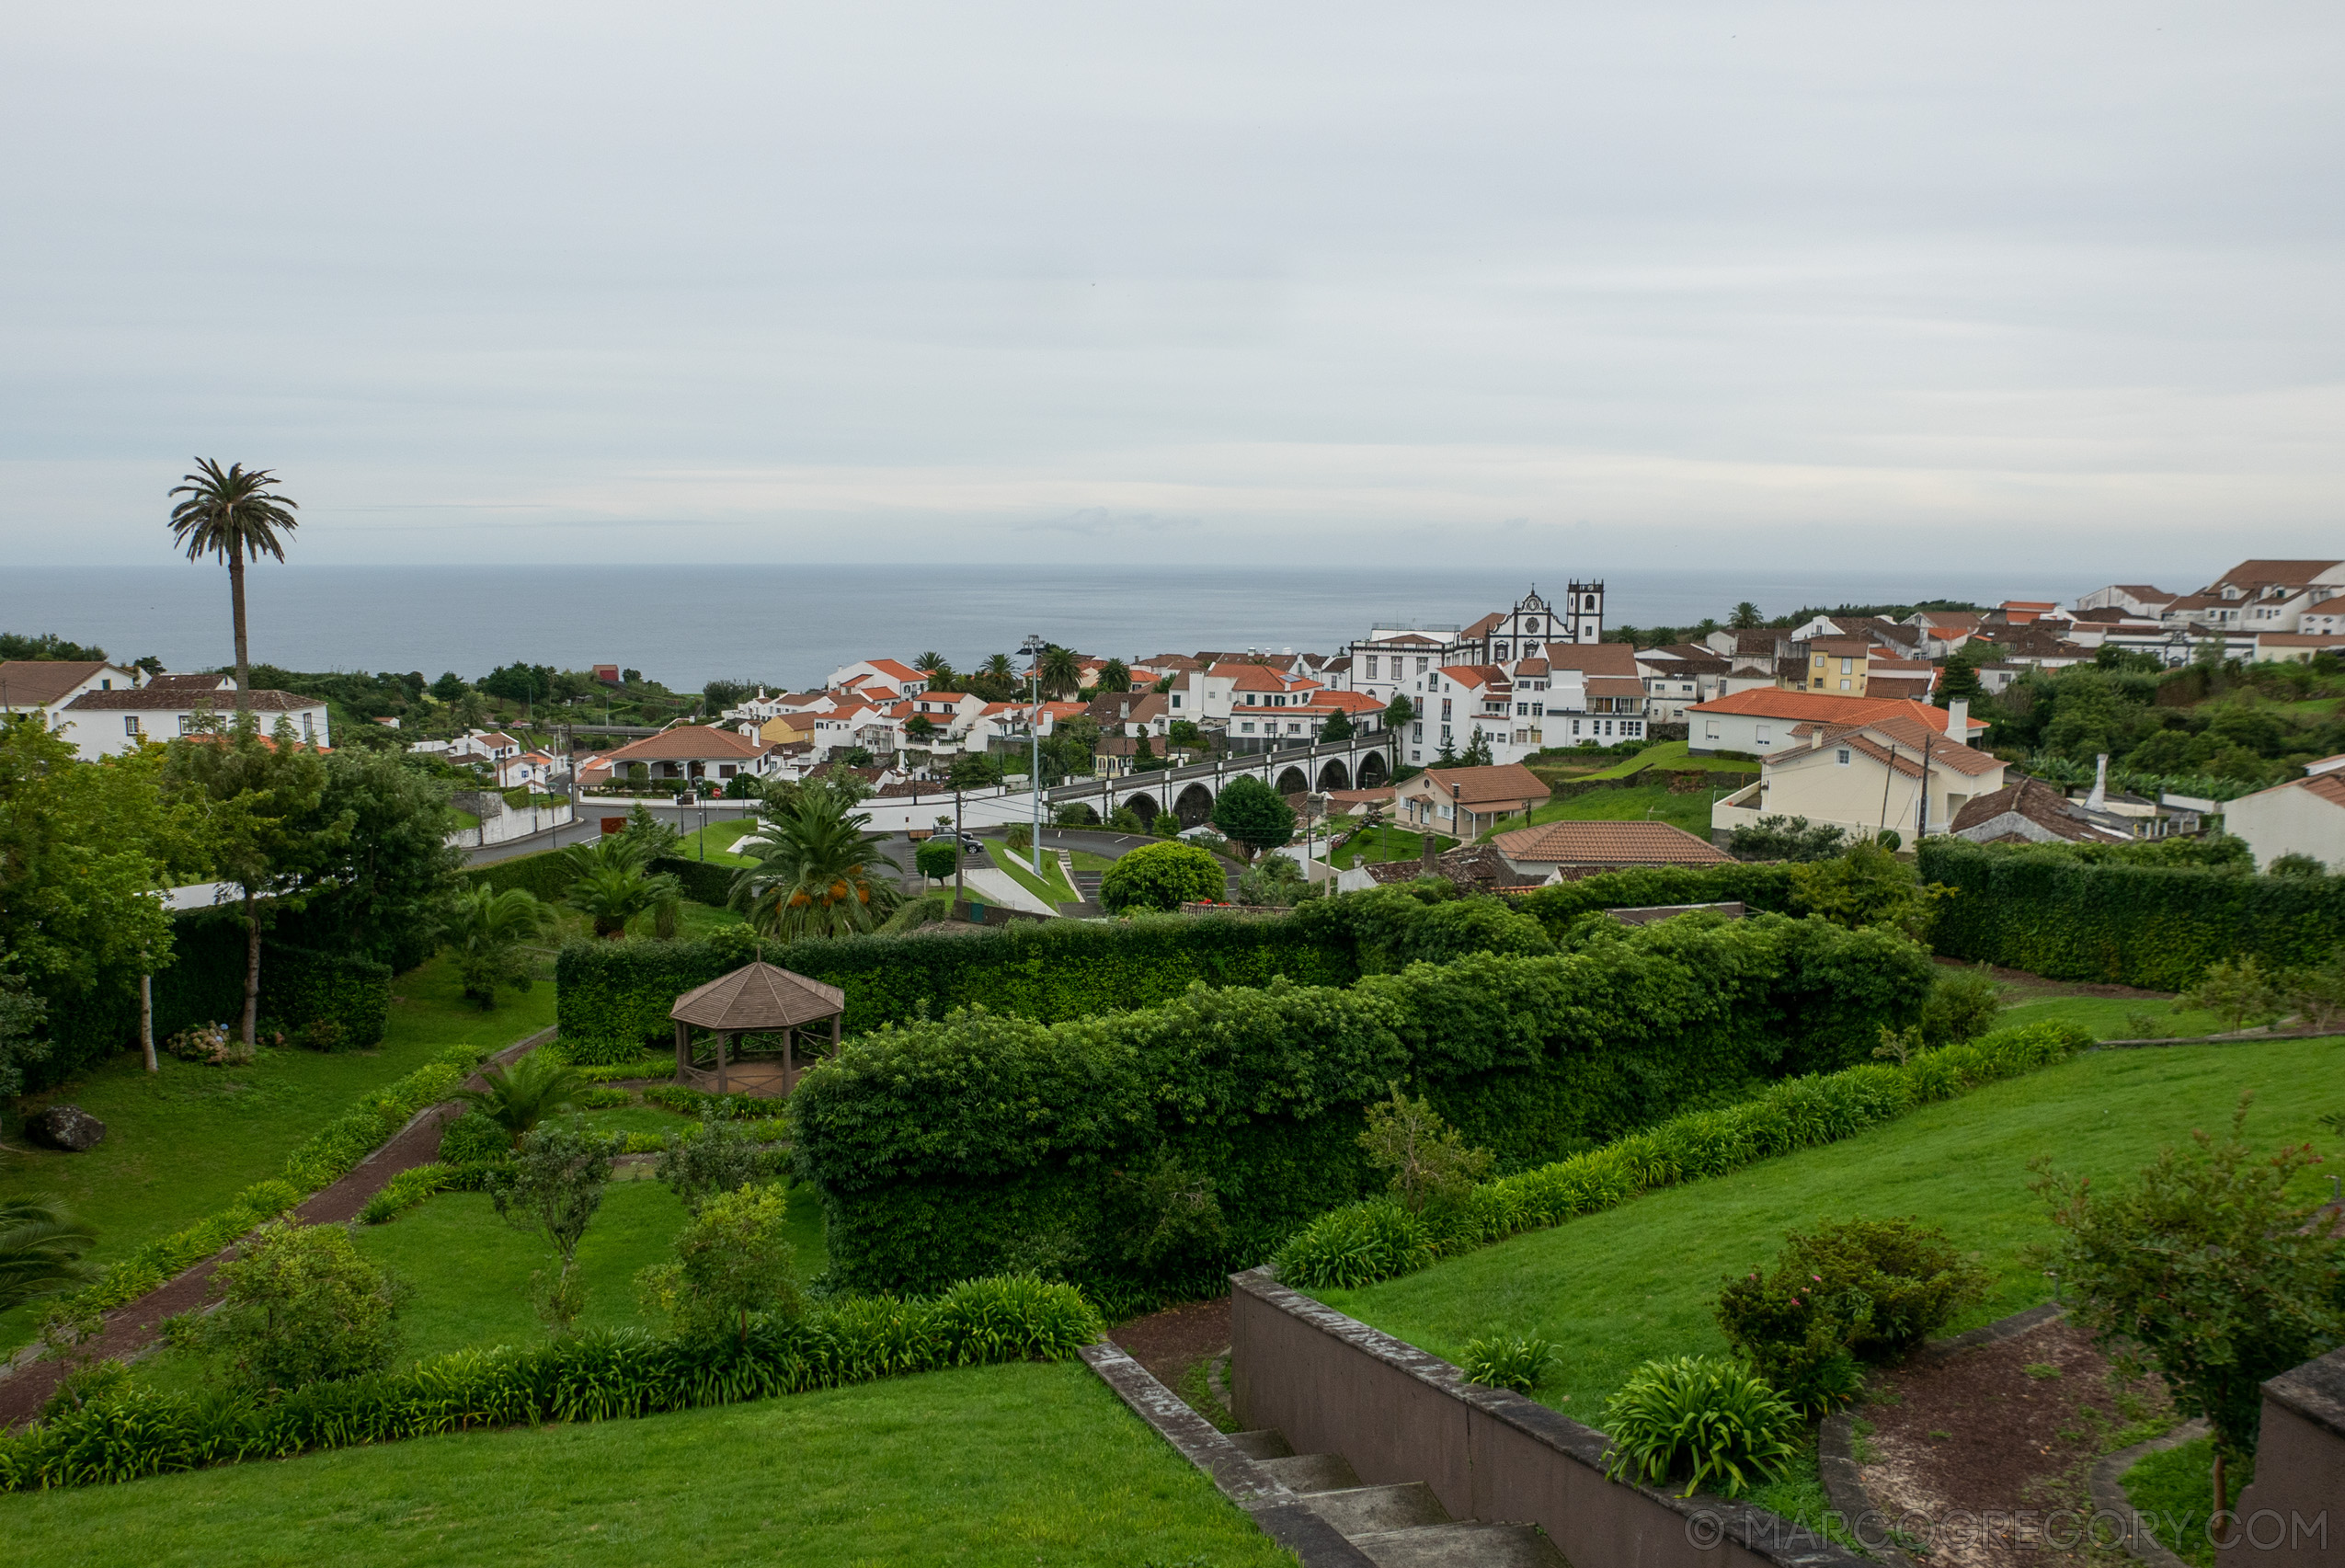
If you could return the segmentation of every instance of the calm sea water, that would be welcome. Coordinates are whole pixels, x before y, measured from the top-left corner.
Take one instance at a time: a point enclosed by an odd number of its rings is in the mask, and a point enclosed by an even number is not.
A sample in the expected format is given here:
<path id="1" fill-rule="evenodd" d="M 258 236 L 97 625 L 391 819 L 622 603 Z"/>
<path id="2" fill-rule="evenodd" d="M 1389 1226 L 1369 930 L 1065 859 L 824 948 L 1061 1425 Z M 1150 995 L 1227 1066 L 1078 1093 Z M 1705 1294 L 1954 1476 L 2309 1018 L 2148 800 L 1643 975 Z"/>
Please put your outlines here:
<path id="1" fill-rule="evenodd" d="M 1253 647 L 1331 650 L 1384 620 L 1459 624 L 1511 604 L 1531 586 L 1560 593 L 1569 570 L 1188 570 L 1109 565 L 1033 568 L 988 566 L 328 567 L 269 564 L 247 575 L 253 658 L 296 670 L 454 670 L 470 679 L 516 658 L 568 669 L 615 661 L 682 691 L 723 676 L 800 687 L 856 658 L 937 650 L 963 669 L 999 650 L 1012 653 L 1029 634 L 1104 657 Z M 0 568 L 0 631 L 54 632 L 126 659 L 154 654 L 174 670 L 218 667 L 233 658 L 228 585 L 218 566 Z M 1772 616 L 1812 603 L 2075 596 L 2098 583 L 2021 581 L 1987 574 L 1612 573 L 1607 577 L 1607 624 L 1687 624 L 1749 598 Z"/>

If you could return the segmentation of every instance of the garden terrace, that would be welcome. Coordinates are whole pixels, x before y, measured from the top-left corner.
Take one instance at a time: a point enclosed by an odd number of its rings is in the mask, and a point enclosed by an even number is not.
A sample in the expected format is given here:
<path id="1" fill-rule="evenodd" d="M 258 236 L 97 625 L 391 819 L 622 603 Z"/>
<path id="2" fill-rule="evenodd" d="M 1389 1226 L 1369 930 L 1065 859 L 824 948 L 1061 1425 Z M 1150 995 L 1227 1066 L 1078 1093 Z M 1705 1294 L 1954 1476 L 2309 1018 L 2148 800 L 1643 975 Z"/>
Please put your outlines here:
<path id="1" fill-rule="evenodd" d="M 2030 1249 L 2053 1238 L 2043 1203 L 2028 1189 L 2028 1162 L 2039 1155 L 2097 1181 L 2128 1177 L 2195 1128 L 2220 1123 L 2243 1089 L 2258 1093 L 2248 1136 L 2260 1147 L 2307 1141 L 2334 1151 L 2338 1141 L 2318 1118 L 2345 1109 L 2345 1038 L 2093 1051 L 2026 1077 L 1916 1110 L 1893 1123 L 1709 1179 L 1646 1193 L 1631 1202 L 1461 1254 L 1414 1273 L 1356 1289 L 1321 1288 L 1310 1294 L 1346 1313 L 1454 1362 L 1471 1338 L 1538 1335 L 1558 1346 L 1558 1362 L 1533 1397 L 1583 1421 L 1595 1421 L 1630 1369 L 1648 1358 L 1728 1350 L 1712 1311 L 1724 1278 L 1769 1263 L 1788 1231 L 1835 1219 L 1910 1217 L 1944 1228 L 1958 1248 L 1978 1256 L 1993 1275 L 1987 1297 L 1951 1329 L 1996 1320 L 2047 1299 L 2051 1289 Z M 1822 1508 L 1811 1472 L 1779 1483 L 1758 1499 L 1779 1512 Z"/>

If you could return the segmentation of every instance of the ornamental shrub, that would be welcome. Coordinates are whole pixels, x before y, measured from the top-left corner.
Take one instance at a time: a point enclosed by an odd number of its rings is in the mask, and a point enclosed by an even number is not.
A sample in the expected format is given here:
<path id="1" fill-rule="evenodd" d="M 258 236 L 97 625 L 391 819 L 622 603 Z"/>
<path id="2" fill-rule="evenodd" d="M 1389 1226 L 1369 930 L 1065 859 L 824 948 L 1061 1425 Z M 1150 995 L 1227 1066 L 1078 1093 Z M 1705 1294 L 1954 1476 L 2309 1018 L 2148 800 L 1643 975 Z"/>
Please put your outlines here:
<path id="1" fill-rule="evenodd" d="M 347 1378 L 381 1370 L 391 1363 L 400 1344 L 395 1315 L 403 1289 L 380 1265 L 358 1252 L 348 1229 L 337 1225 L 307 1226 L 279 1219 L 263 1226 L 230 1258 L 220 1263 L 212 1278 L 223 1304 L 198 1330 L 195 1343 L 224 1367 L 233 1381 L 255 1392 L 280 1391 L 322 1379 Z"/>
<path id="2" fill-rule="evenodd" d="M 1554 1345 L 1538 1337 L 1504 1337 L 1470 1339 L 1461 1356 L 1458 1368 L 1468 1382 L 1495 1389 L 1507 1389 L 1527 1396 L 1544 1378 L 1557 1357 Z"/>
<path id="3" fill-rule="evenodd" d="M 1332 1213 L 1298 1234 L 1280 1250 L 1274 1260 L 1280 1279 L 1311 1288 L 1353 1288 L 1427 1267 L 1437 1256 L 1432 1231 L 1423 1219 L 1390 1198 L 1356 1204 Z"/>
<path id="4" fill-rule="evenodd" d="M 1222 862 L 1206 850 L 1180 841 L 1167 841 L 1137 848 L 1119 858 L 1103 876 L 1099 894 L 1100 904 L 1111 914 L 1175 910 L 1184 902 L 1223 900 L 1228 887 Z"/>
<path id="5" fill-rule="evenodd" d="M 467 1168 L 500 1161 L 511 1150 L 513 1134 L 476 1109 L 467 1109 L 463 1114 L 442 1122 L 437 1157 L 439 1163 Z"/>
<path id="6" fill-rule="evenodd" d="M 1962 1255 L 1939 1230 L 1911 1219 L 1858 1219 L 1790 1235 L 1771 1271 L 1722 1281 L 1716 1314 L 1728 1341 L 1796 1404 L 1819 1413 L 1847 1401 L 1858 1391 L 1857 1362 L 1883 1362 L 1911 1348 L 1951 1320 L 1957 1311 L 1983 1298 L 1989 1276 Z"/>
<path id="7" fill-rule="evenodd" d="M 1248 773 L 1228 781 L 1215 801 L 1211 816 L 1212 824 L 1231 841 L 1244 846 L 1249 854 L 1280 847 L 1292 841 L 1296 823 L 1296 812 L 1270 784 Z"/>
<path id="8" fill-rule="evenodd" d="M 802 1309 L 792 1271 L 793 1249 L 787 1238 L 787 1199 L 774 1188 L 740 1186 L 708 1197 L 673 1241 L 674 1259 L 640 1271 L 635 1283 L 645 1303 L 668 1321 L 677 1336 L 689 1342 L 732 1336 L 745 1348 L 752 1318 L 768 1313 L 794 1319 Z"/>
<path id="9" fill-rule="evenodd" d="M 1604 1425 L 1612 1444 L 1607 1457 L 1607 1475 L 1658 1485 L 1686 1479 L 1685 1497 L 1708 1482 L 1722 1494 L 1732 1498 L 1778 1474 L 1795 1455 L 1803 1423 L 1798 1412 L 1756 1374 L 1723 1357 L 1685 1356 L 1645 1362 L 1607 1401 Z"/>

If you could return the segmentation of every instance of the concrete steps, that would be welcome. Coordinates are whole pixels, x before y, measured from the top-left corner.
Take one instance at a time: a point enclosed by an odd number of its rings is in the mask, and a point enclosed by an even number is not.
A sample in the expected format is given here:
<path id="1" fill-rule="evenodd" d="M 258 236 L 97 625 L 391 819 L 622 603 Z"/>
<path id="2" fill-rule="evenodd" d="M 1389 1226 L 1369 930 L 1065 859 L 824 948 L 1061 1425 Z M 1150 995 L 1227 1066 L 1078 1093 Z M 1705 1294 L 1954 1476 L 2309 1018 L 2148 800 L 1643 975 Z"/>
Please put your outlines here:
<path id="1" fill-rule="evenodd" d="M 1335 1454 L 1296 1455 L 1280 1432 L 1261 1430 L 1232 1435 L 1230 1441 L 1381 1568 L 1569 1568 L 1564 1559 L 1534 1526 L 1454 1520 L 1428 1485 L 1421 1482 L 1365 1486 L 1346 1459 Z"/>

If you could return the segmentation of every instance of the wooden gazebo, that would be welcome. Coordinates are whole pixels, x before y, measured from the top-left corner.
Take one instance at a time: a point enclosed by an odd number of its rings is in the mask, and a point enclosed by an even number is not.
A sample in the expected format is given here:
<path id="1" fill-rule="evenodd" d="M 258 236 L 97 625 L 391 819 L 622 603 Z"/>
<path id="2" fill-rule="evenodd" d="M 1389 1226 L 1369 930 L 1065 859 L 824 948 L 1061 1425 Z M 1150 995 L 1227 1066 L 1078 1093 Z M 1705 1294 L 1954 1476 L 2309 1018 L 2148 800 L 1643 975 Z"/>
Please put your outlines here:
<path id="1" fill-rule="evenodd" d="M 800 1074 L 795 1060 L 800 1030 L 828 1021 L 827 1040 L 832 1053 L 839 1047 L 845 998 L 841 990 L 758 960 L 678 997 L 670 1012 L 676 1026 L 676 1082 L 705 1091 L 786 1098 Z M 780 1060 L 761 1050 L 743 1059 L 737 1047 L 728 1062 L 728 1049 L 746 1035 L 780 1036 Z M 696 1066 L 692 1059 L 692 1032 L 695 1027 L 715 1036 L 714 1069 Z"/>

